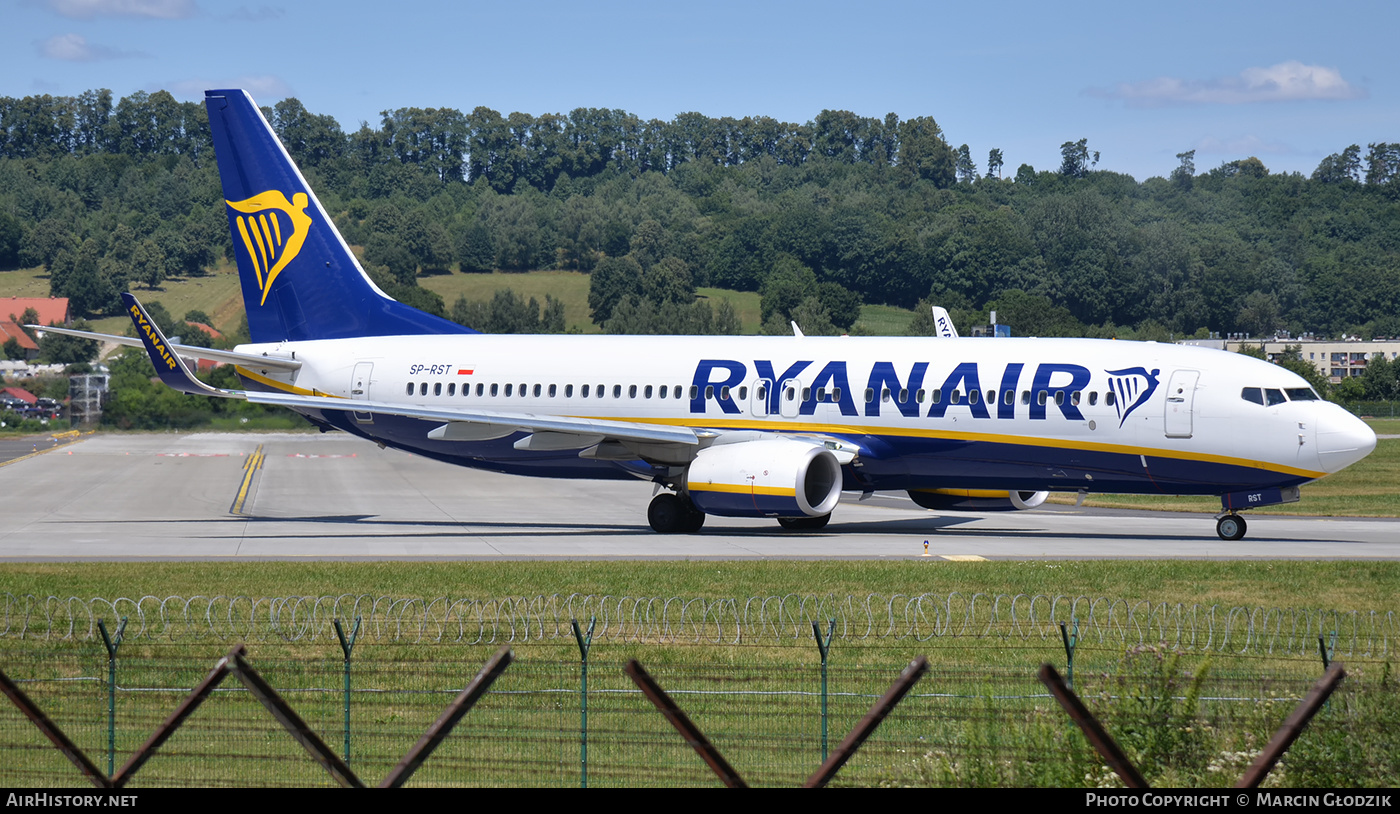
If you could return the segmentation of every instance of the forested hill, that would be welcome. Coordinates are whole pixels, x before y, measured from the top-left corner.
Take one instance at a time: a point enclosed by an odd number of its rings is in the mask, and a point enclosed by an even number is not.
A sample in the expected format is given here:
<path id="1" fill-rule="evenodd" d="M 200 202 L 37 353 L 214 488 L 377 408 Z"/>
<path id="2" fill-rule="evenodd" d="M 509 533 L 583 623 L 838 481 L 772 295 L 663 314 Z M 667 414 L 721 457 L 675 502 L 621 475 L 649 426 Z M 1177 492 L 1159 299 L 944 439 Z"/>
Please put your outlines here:
<path id="1" fill-rule="evenodd" d="M 1019 303 L 1024 314 L 1018 333 L 1106 333 L 1120 325 L 1189 334 L 1201 331 L 1400 335 L 1400 145 L 1341 146 L 1311 177 L 1271 174 L 1257 158 L 1246 158 L 1197 174 L 1189 152 L 1170 176 L 1139 181 L 1110 170 L 1085 140 L 1063 144 L 1061 167 L 1006 169 L 999 149 L 977 162 L 967 146 L 954 147 L 932 118 L 868 118 L 829 109 L 800 125 L 764 117 L 715 119 L 695 112 L 648 122 L 622 110 L 578 109 L 565 115 L 408 108 L 385 112 L 378 127 L 346 131 L 290 98 L 264 111 L 351 243 L 361 246 L 374 274 L 410 291 L 418 273 L 557 268 L 595 271 L 594 318 L 601 322 L 620 306 L 686 304 L 696 286 L 766 291 L 765 309 L 782 316 L 805 304 L 841 325 L 856 299 L 911 307 L 928 297 L 967 315 L 990 304 Z M 106 313 L 127 286 L 200 273 L 231 249 L 203 106 L 160 92 L 121 98 L 101 89 L 73 97 L 0 98 L 0 268 L 47 266 L 55 294 L 70 296 L 77 312 Z"/>

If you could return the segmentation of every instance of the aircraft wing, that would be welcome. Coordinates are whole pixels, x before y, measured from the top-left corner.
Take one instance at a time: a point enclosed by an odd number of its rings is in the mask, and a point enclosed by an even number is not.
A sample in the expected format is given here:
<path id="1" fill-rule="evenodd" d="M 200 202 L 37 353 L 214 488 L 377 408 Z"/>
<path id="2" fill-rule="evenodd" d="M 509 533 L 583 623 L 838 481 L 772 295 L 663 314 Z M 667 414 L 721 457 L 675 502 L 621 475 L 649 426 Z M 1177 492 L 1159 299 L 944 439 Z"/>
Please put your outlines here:
<path id="1" fill-rule="evenodd" d="M 249 391 L 242 394 L 249 402 L 307 409 L 350 411 L 442 421 L 446 424 L 461 423 L 483 425 L 499 429 L 502 437 L 512 431 L 547 432 L 656 443 L 698 445 L 700 436 L 692 428 L 567 416 L 553 416 L 456 408 L 438 408 L 339 398 Z"/>
<path id="2" fill-rule="evenodd" d="M 287 371 L 298 370 L 301 366 L 301 362 L 295 360 L 178 344 L 166 345 L 177 355 L 187 358 L 195 358 L 260 368 Z M 128 347 L 145 347 L 144 341 L 139 338 L 89 332 L 51 326 L 28 325 L 41 333 L 54 333 L 103 342 L 109 342 Z"/>

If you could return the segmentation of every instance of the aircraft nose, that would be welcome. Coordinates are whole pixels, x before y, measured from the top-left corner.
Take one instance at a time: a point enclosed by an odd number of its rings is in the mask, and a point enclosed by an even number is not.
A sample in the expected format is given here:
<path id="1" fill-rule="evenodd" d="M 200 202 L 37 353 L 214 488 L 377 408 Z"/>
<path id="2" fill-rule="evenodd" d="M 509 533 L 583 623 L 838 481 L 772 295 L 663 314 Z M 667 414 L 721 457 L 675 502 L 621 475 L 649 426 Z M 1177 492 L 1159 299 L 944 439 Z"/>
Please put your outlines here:
<path id="1" fill-rule="evenodd" d="M 1377 441 L 1374 431 L 1360 419 L 1339 406 L 1332 404 L 1324 404 L 1317 425 L 1317 447 L 1322 469 L 1329 473 L 1334 473 L 1362 459 L 1375 449 Z"/>

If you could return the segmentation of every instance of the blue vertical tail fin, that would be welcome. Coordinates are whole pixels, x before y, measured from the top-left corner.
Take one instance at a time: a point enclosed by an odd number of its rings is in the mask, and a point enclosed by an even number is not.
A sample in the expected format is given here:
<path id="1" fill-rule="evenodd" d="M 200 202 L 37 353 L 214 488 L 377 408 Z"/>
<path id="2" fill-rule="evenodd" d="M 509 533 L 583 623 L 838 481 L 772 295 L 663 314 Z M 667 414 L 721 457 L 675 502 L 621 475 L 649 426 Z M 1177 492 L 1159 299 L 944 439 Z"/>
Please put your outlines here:
<path id="1" fill-rule="evenodd" d="M 252 341 L 260 343 L 373 336 L 476 333 L 472 330 L 390 299 L 369 279 L 263 115 L 245 90 L 206 90 L 206 104 Z"/>

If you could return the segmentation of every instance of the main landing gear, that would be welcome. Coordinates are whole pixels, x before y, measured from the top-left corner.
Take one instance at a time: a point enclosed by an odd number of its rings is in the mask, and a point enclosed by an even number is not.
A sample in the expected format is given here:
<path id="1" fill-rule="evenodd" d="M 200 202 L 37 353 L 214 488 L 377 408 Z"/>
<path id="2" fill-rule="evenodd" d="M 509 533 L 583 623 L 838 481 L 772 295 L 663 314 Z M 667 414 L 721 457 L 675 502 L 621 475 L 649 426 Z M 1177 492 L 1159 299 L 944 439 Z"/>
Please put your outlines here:
<path id="1" fill-rule="evenodd" d="M 1241 539 L 1245 536 L 1247 529 L 1247 523 L 1243 517 L 1234 513 L 1228 513 L 1217 518 L 1217 532 L 1220 538 L 1229 541 L 1236 541 Z"/>
<path id="2" fill-rule="evenodd" d="M 659 533 L 693 533 L 699 531 L 704 524 L 706 515 L 694 506 L 687 496 L 670 493 L 662 493 L 655 496 L 648 507 L 648 520 L 652 529 Z"/>

